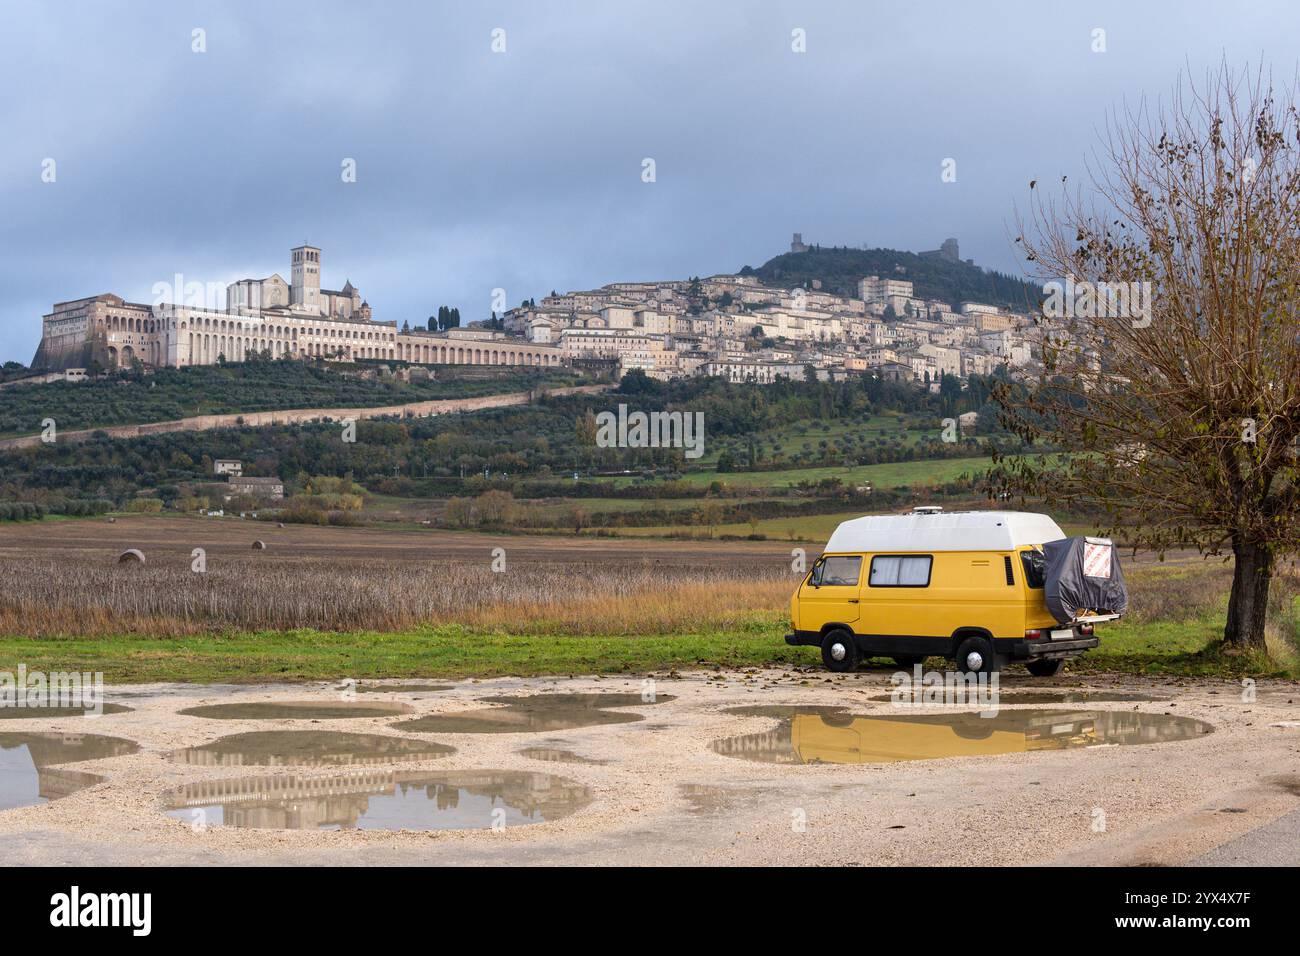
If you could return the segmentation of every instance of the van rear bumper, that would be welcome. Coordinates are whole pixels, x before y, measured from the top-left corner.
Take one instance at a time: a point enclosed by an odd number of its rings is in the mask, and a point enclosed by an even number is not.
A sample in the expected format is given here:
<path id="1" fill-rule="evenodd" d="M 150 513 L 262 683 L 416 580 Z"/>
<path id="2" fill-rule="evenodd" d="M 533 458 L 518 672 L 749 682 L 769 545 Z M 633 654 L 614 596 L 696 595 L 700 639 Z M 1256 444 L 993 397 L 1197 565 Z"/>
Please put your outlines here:
<path id="1" fill-rule="evenodd" d="M 1046 660 L 1073 657 L 1089 649 L 1099 646 L 1099 639 L 1095 634 L 1085 637 L 1080 635 L 1070 639 L 1056 640 L 1046 639 L 1030 640 L 1022 638 L 995 639 L 994 643 L 997 651 L 1015 660 L 1040 659 Z"/>

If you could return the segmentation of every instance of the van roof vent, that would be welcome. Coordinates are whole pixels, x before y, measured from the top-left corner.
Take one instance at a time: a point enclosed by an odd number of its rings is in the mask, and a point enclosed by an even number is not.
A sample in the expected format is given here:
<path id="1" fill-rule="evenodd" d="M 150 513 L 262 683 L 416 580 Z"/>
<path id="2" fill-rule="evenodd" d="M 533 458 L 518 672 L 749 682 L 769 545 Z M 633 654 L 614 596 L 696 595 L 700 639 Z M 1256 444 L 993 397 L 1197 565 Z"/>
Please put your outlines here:
<path id="1" fill-rule="evenodd" d="M 936 514 L 940 513 L 944 510 L 942 506 L 926 505 L 922 506 L 916 506 L 912 509 L 912 513 L 924 515 L 929 514 Z"/>

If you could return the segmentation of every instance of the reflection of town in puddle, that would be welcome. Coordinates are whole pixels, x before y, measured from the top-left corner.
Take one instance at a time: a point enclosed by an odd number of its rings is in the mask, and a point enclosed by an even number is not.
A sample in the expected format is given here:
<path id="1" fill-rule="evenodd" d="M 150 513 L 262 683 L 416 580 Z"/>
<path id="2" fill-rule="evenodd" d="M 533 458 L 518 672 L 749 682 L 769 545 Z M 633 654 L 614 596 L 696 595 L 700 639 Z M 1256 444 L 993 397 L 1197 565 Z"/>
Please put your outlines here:
<path id="1" fill-rule="evenodd" d="M 1 732 L 0 737 L 0 810 L 43 803 L 61 798 L 103 781 L 103 777 L 85 772 L 61 769 L 52 765 L 72 763 L 120 756 L 137 752 L 140 747 L 132 741 L 121 738 L 92 734 L 48 732 L 17 733 Z"/>
<path id="2" fill-rule="evenodd" d="M 590 790 L 573 781 L 543 773 L 486 770 L 437 773 L 359 773 L 326 777 L 272 776 L 225 779 L 193 783 L 163 794 L 167 814 L 194 824 L 248 828 L 311 829 L 437 830 L 507 827 L 554 820 L 572 813 L 591 802 Z"/>
<path id="3" fill-rule="evenodd" d="M 996 697 L 997 703 L 1010 705 L 1023 704 L 1054 704 L 1059 703 L 1072 704 L 1094 702 L 1154 702 L 1168 700 L 1167 696 L 1157 696 L 1144 693 L 1078 689 L 1071 689 L 1026 691 L 1001 690 Z M 918 701 L 923 704 L 930 703 L 943 703 L 943 701 L 926 701 L 926 695 L 933 689 L 913 684 L 892 693 L 872 696 L 867 699 L 874 702 L 897 702 L 906 704 Z"/>
<path id="4" fill-rule="evenodd" d="M 767 708 L 763 716 L 781 717 L 781 724 L 771 731 L 716 740 L 711 747 L 718 753 L 760 762 L 794 764 L 827 763 L 836 764 L 881 763 L 963 756 L 987 756 L 1020 752 L 1100 746 L 1142 744 L 1191 739 L 1213 731 L 1211 724 L 1179 716 L 1128 711 L 1004 710 L 991 718 L 969 713 L 856 716 L 834 707 L 816 713 L 807 708 L 784 708 L 784 715 L 775 713 L 778 708 Z M 739 708 L 725 712 L 755 717 L 757 708 Z"/>
<path id="5" fill-rule="evenodd" d="M 172 762 L 203 766 L 311 766 L 360 765 L 435 759 L 456 752 L 452 747 L 424 740 L 374 734 L 305 730 L 301 731 L 259 731 L 226 736 L 205 744 L 176 751 L 169 756 Z"/>
<path id="6" fill-rule="evenodd" d="M 304 701 L 288 701 L 280 702 L 262 701 L 201 705 L 187 708 L 177 711 L 182 715 L 228 720 L 249 719 L 309 719 L 313 720 L 381 717 L 396 716 L 412 712 L 412 707 L 402 703 Z"/>
<path id="7" fill-rule="evenodd" d="M 515 733 L 548 732 L 600 725 L 634 722 L 644 720 L 641 715 L 623 710 L 606 709 L 647 706 L 672 700 L 672 696 L 660 694 L 650 701 L 635 693 L 553 693 L 522 697 L 485 697 L 481 701 L 504 706 L 478 710 L 430 715 L 392 725 L 394 729 L 409 731 L 455 733 Z"/>
<path id="8" fill-rule="evenodd" d="M 538 746 L 520 749 L 517 753 L 529 759 L 547 762 L 553 762 L 588 765 L 606 765 L 609 761 L 585 757 L 573 751 L 551 747 Z"/>
<path id="9" fill-rule="evenodd" d="M 86 717 L 93 718 L 101 714 L 112 714 L 128 712 L 133 709 L 122 704 L 102 703 L 95 705 L 56 706 L 42 705 L 19 705 L 11 700 L 0 703 L 0 719 L 29 719 L 42 718 L 49 719 L 71 717 Z"/>

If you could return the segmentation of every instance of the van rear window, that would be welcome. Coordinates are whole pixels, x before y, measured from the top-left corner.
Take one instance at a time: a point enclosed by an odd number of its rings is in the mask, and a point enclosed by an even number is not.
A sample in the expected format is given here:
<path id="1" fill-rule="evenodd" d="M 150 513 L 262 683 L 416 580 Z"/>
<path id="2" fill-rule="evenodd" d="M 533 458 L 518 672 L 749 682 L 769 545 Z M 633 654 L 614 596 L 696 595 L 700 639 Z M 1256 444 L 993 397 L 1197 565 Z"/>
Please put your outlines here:
<path id="1" fill-rule="evenodd" d="M 1029 588 L 1036 589 L 1043 588 L 1045 583 L 1045 557 L 1042 552 L 1035 550 L 1029 550 L 1021 553 L 1022 561 L 1025 571 L 1026 583 Z"/>
<path id="2" fill-rule="evenodd" d="M 824 558 L 815 569 L 811 583 L 820 586 L 855 586 L 859 583 L 862 558 L 858 556 L 834 556 Z"/>
<path id="3" fill-rule="evenodd" d="M 869 583 L 871 587 L 927 587 L 930 579 L 933 556 L 893 556 L 883 555 L 873 557 L 870 570 Z"/>

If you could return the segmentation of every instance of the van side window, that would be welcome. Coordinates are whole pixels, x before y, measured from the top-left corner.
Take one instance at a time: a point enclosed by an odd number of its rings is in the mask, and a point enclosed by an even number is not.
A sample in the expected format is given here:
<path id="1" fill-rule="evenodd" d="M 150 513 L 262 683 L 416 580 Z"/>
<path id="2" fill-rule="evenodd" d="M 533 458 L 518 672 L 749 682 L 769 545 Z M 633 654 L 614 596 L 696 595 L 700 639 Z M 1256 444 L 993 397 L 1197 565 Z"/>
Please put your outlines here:
<path id="1" fill-rule="evenodd" d="M 1021 553 L 1027 586 L 1033 589 L 1040 589 L 1044 587 L 1045 581 L 1045 557 L 1043 553 L 1036 550 L 1029 550 Z"/>
<path id="2" fill-rule="evenodd" d="M 855 586 L 859 583 L 862 558 L 858 556 L 833 556 L 824 558 L 821 563 L 821 571 L 819 579 L 815 570 L 813 583 L 823 586 Z"/>
<path id="3" fill-rule="evenodd" d="M 883 555 L 873 557 L 870 570 L 869 583 L 871 587 L 927 587 L 930 579 L 933 556 L 893 556 Z"/>

